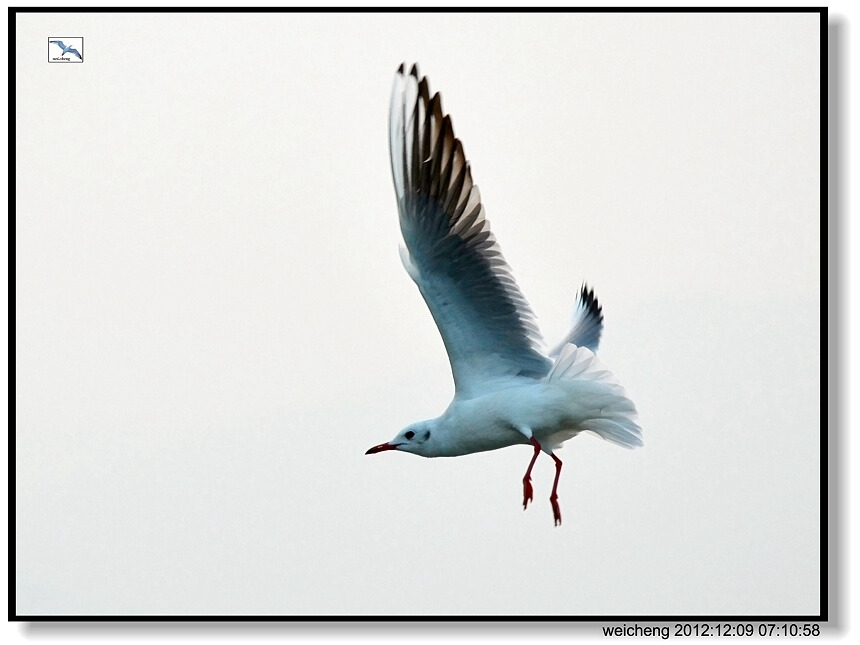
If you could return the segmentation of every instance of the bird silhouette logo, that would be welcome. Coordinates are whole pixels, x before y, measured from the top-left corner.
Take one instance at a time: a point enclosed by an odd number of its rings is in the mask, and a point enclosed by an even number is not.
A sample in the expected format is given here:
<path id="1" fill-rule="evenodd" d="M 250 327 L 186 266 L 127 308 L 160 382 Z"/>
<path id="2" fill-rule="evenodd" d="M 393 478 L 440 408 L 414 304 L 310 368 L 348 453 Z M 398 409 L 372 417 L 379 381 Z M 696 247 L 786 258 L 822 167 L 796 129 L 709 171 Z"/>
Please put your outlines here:
<path id="1" fill-rule="evenodd" d="M 52 61 L 65 60 L 71 61 L 71 55 L 83 62 L 83 57 L 80 51 L 76 48 L 74 44 L 66 45 L 63 40 L 55 39 L 49 39 L 49 44 L 59 47 L 62 51 L 59 57 L 54 57 Z M 83 38 L 77 39 L 74 40 L 81 40 L 81 50 L 82 47 Z M 64 57 L 68 55 L 68 60 Z"/>

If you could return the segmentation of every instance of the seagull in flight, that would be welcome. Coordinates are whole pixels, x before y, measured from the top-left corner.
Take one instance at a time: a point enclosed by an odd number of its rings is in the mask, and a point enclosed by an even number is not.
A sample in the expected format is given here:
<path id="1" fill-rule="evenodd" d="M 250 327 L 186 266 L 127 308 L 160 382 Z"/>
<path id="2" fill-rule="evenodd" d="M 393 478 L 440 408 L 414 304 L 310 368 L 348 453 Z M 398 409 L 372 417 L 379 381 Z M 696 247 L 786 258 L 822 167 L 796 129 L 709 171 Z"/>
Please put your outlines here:
<path id="1" fill-rule="evenodd" d="M 80 53 L 70 45 L 71 46 L 67 46 L 61 41 L 57 40 L 49 41 L 49 42 L 55 44 L 56 44 L 63 50 L 61 55 L 69 54 L 73 54 L 82 61 L 82 57 Z"/>
<path id="2" fill-rule="evenodd" d="M 603 312 L 592 290 L 583 284 L 575 305 L 571 329 L 554 351 L 544 353 L 535 317 L 517 285 L 490 228 L 460 140 L 454 136 L 450 117 L 443 112 L 440 94 L 430 95 L 428 80 L 420 75 L 416 64 L 407 74 L 402 63 L 395 76 L 389 115 L 390 158 L 402 236 L 401 261 L 418 288 L 437 325 L 447 351 L 455 385 L 454 399 L 439 417 L 410 424 L 389 441 L 368 449 L 366 455 L 395 450 L 427 457 L 451 457 L 523 444 L 534 449 L 523 480 L 523 508 L 534 500 L 530 474 L 541 451 L 554 460 L 555 474 L 550 497 L 555 526 L 562 524 L 557 492 L 562 463 L 555 452 L 565 442 L 586 430 L 627 449 L 643 445 L 635 407 L 616 378 L 596 357 L 603 326 Z"/>

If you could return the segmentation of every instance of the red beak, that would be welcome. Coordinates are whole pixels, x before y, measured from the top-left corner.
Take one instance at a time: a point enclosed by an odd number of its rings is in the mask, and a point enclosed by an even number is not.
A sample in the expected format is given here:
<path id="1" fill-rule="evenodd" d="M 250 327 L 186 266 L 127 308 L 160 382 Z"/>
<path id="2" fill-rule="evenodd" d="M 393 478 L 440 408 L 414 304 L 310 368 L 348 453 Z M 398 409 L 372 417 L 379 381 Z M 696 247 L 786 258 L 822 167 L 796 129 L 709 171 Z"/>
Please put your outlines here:
<path id="1" fill-rule="evenodd" d="M 366 451 L 366 455 L 370 454 L 374 454 L 380 452 L 388 450 L 393 450 L 397 448 L 400 444 L 383 443 L 373 447 Z"/>

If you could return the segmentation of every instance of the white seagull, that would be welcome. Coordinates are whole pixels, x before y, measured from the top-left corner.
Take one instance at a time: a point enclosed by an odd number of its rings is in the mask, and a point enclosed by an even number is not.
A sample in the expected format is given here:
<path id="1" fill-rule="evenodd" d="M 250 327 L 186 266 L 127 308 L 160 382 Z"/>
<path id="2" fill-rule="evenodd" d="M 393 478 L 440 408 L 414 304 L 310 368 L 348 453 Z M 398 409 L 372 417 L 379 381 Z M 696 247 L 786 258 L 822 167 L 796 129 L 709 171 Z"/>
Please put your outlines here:
<path id="1" fill-rule="evenodd" d="M 69 53 L 73 54 L 81 60 L 83 59 L 81 55 L 72 45 L 66 46 L 63 42 L 58 40 L 50 41 L 48 42 L 56 44 L 63 50 L 61 56 Z"/>
<path id="2" fill-rule="evenodd" d="M 455 138 L 449 116 L 443 114 L 440 94 L 431 97 L 426 77 L 420 77 L 416 64 L 407 75 L 402 64 L 395 77 L 389 113 L 390 156 L 403 240 L 401 258 L 406 270 L 418 287 L 436 323 L 447 351 L 455 384 L 455 396 L 442 416 L 408 425 L 390 441 L 370 448 L 365 454 L 394 450 L 430 457 L 457 456 L 520 444 L 532 445 L 534 452 L 524 477 L 524 510 L 533 498 L 530 473 L 541 450 L 553 458 L 556 470 L 550 499 L 555 525 L 562 523 L 557 493 L 562 461 L 552 452 L 581 432 L 588 431 L 628 449 L 643 445 L 635 407 L 611 372 L 595 356 L 602 330 L 603 312 L 592 291 L 583 285 L 575 307 L 571 331 L 549 356 L 540 351 L 542 341 L 531 310 L 515 282 L 491 230 L 459 138 Z"/>

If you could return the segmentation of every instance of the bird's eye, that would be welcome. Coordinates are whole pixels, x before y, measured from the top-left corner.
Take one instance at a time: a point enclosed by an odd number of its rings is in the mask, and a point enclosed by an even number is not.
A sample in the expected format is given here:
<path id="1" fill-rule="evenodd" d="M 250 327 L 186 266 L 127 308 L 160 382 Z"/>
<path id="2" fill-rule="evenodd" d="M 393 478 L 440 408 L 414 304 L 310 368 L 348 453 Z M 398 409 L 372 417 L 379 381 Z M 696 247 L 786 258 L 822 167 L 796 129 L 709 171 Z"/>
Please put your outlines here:
<path id="1" fill-rule="evenodd" d="M 404 435 L 407 440 L 411 440 L 414 436 L 415 433 L 414 432 L 410 430 L 411 431 L 407 431 Z"/>

